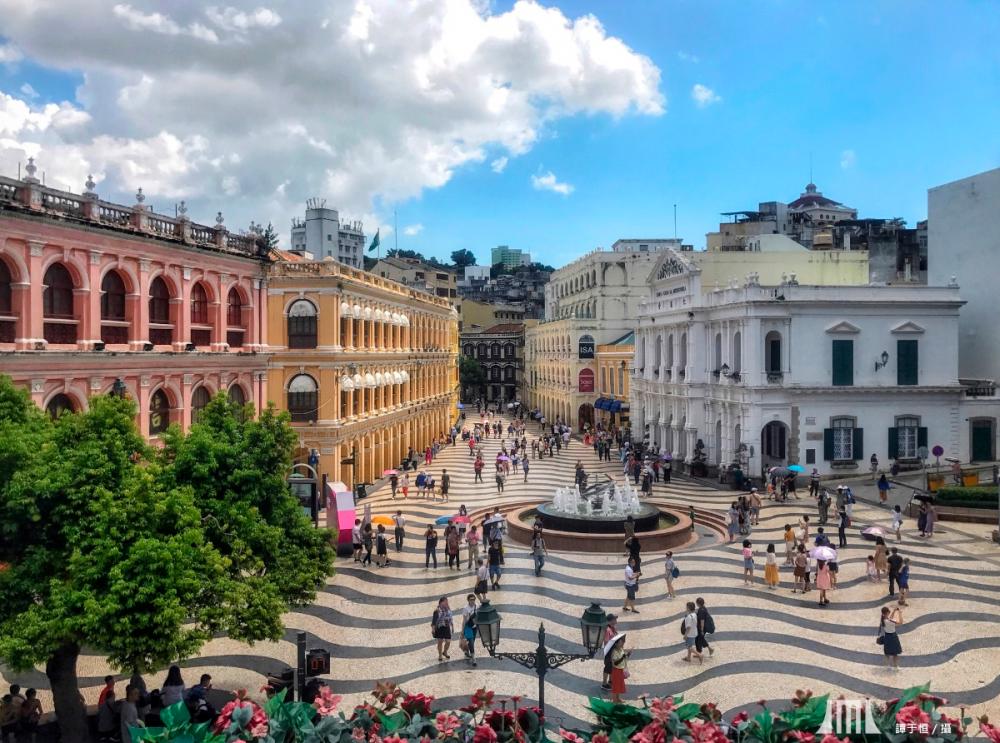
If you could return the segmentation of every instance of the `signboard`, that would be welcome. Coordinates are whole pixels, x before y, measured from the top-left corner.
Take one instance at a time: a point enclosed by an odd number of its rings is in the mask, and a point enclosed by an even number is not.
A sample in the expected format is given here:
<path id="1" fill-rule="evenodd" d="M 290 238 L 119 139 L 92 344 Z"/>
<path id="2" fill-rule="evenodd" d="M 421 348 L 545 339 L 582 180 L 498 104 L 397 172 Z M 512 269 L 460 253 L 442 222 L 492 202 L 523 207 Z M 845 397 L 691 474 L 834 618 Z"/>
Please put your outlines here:
<path id="1" fill-rule="evenodd" d="M 588 334 L 585 334 L 579 338 L 578 355 L 578 359 L 594 359 L 595 355 L 596 345 L 593 337 Z"/>
<path id="2" fill-rule="evenodd" d="M 589 369 L 584 369 L 580 371 L 578 378 L 578 391 L 582 393 L 590 393 L 594 392 L 595 386 L 595 375 L 593 370 Z"/>

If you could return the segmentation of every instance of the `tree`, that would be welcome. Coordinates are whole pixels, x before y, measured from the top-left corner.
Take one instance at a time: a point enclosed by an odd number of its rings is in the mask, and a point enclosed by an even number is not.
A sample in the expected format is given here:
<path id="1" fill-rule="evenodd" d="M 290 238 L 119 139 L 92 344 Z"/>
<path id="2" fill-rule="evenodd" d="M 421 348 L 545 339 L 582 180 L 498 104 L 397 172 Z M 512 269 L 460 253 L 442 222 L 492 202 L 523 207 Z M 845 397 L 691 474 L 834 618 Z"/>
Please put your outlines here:
<path id="1" fill-rule="evenodd" d="M 499 276 L 504 275 L 508 275 L 512 272 L 502 263 L 496 263 L 491 266 L 490 275 L 491 279 L 495 279 Z"/>
<path id="2" fill-rule="evenodd" d="M 307 602 L 331 571 L 332 554 L 326 530 L 313 530 L 282 482 L 295 440 L 285 417 L 266 409 L 258 419 L 239 420 L 238 408 L 221 397 L 211 402 L 186 437 L 174 428 L 162 454 L 148 447 L 135 427 L 136 407 L 132 400 L 101 396 L 91 399 L 88 412 L 63 415 L 54 422 L 38 410 L 26 393 L 0 376 L 0 558 L 9 567 L 0 573 L 0 659 L 16 672 L 44 664 L 64 742 L 77 743 L 88 739 L 85 712 L 79 696 L 76 666 L 82 646 L 104 654 L 112 666 L 128 671 L 149 671 L 193 654 L 216 632 L 247 642 L 280 637 L 282 613 L 290 606 Z M 223 494 L 233 501 L 220 504 Z"/>
<path id="3" fill-rule="evenodd" d="M 261 236 L 261 240 L 267 251 L 277 248 L 279 241 L 277 232 L 270 221 L 264 230 Z"/>
<path id="4" fill-rule="evenodd" d="M 476 265 L 476 257 L 469 249 L 462 249 L 451 252 L 451 259 L 456 269 L 462 270 L 467 266 Z"/>
<path id="5" fill-rule="evenodd" d="M 461 356 L 459 362 L 460 385 L 464 396 L 481 395 L 485 389 L 486 381 L 486 374 L 482 366 L 473 358 L 466 356 Z"/>

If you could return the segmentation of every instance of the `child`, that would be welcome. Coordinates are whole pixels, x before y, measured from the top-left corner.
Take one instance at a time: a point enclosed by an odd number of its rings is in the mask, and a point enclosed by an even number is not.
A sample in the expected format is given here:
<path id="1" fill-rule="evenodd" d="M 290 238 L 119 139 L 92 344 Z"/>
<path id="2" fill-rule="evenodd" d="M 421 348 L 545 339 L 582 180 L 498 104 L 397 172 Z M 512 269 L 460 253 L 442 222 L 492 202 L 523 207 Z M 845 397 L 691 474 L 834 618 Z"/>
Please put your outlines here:
<path id="1" fill-rule="evenodd" d="M 793 528 L 790 524 L 784 524 L 784 539 L 786 554 L 785 565 L 792 565 L 795 546 L 795 536 Z"/>
<path id="2" fill-rule="evenodd" d="M 744 540 L 743 545 L 742 552 L 744 572 L 743 571 L 744 585 L 752 585 L 753 581 L 754 566 L 753 557 L 753 552 L 750 540 Z"/>
<path id="3" fill-rule="evenodd" d="M 867 559 L 867 564 L 866 571 L 868 578 L 871 583 L 874 583 L 878 581 L 878 572 L 876 567 L 874 555 L 869 555 Z"/>
<path id="4" fill-rule="evenodd" d="M 773 590 L 778 587 L 779 581 L 779 575 L 775 552 L 775 548 L 773 543 L 767 545 L 766 555 L 765 578 L 768 588 Z"/>
<path id="5" fill-rule="evenodd" d="M 902 567 L 898 575 L 897 580 L 900 596 L 898 603 L 901 606 L 907 606 L 906 598 L 908 595 L 909 587 L 908 585 L 910 558 L 904 558 Z"/>
<path id="6" fill-rule="evenodd" d="M 903 514 L 902 516 L 900 505 L 895 505 L 892 514 L 892 523 L 891 527 L 896 536 L 897 542 L 901 542 L 901 527 L 903 519 Z"/>
<path id="7" fill-rule="evenodd" d="M 673 580 L 676 576 L 674 574 L 679 575 L 679 571 L 674 562 L 672 550 L 666 553 L 665 566 L 665 578 L 667 586 L 667 599 L 674 599 L 676 596 L 673 585 Z"/>

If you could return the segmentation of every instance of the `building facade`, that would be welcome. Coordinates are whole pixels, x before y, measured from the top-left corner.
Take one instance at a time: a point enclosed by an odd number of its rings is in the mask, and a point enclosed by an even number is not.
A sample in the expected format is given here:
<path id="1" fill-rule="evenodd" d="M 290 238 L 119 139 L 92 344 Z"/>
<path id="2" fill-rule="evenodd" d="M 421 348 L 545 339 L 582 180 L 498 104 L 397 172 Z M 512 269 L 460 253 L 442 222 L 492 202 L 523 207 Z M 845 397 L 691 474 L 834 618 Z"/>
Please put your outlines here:
<path id="1" fill-rule="evenodd" d="M 492 249 L 491 254 L 491 265 L 501 264 L 508 269 L 512 269 L 521 266 L 529 266 L 531 263 L 531 254 L 520 249 L 513 249 L 505 245 L 501 245 Z"/>
<path id="2" fill-rule="evenodd" d="M 379 479 L 385 469 L 398 467 L 410 448 L 421 452 L 432 440 L 446 434 L 457 415 L 457 384 L 458 317 L 447 300 L 332 261 L 281 261 L 271 267 L 268 300 L 270 342 L 273 352 L 268 380 L 269 399 L 290 413 L 300 441 L 298 456 L 304 460 L 313 449 L 319 457 L 318 471 L 350 486 Z M 354 464 L 342 464 L 354 456 Z"/>
<path id="3" fill-rule="evenodd" d="M 139 429 L 154 442 L 172 422 L 186 429 L 209 399 L 221 390 L 237 401 L 266 405 L 267 335 L 265 267 L 267 262 L 253 236 L 236 235 L 225 230 L 220 212 L 213 227 L 193 223 L 182 201 L 177 218 L 150 212 L 140 188 L 135 205 L 125 206 L 101 200 L 89 178 L 82 196 L 42 186 L 35 176 L 36 166 L 29 161 L 25 180 L 0 178 L 0 370 L 28 389 L 37 404 L 55 416 L 64 410 L 86 410 L 89 397 L 121 388 L 137 402 Z"/>
<path id="4" fill-rule="evenodd" d="M 520 391 L 524 370 L 524 323 L 502 323 L 480 330 L 462 331 L 460 338 L 462 355 L 475 360 L 483 370 L 485 378 L 485 390 L 462 389 L 463 399 L 471 402 L 479 398 L 489 404 L 514 402 L 521 399 Z"/>
<path id="5" fill-rule="evenodd" d="M 415 258 L 395 257 L 388 257 L 379 260 L 370 271 L 376 275 L 447 300 L 457 309 L 459 304 L 456 272 L 434 266 Z"/>
<path id="6" fill-rule="evenodd" d="M 634 330 L 609 343 L 598 345 L 596 351 L 598 390 L 598 397 L 594 404 L 597 421 L 605 426 L 613 425 L 623 428 L 630 428 L 630 410 L 629 397 L 634 357 Z"/>
<path id="7" fill-rule="evenodd" d="M 291 227 L 291 251 L 299 256 L 317 260 L 332 259 L 356 268 L 364 268 L 365 237 L 361 221 L 342 222 L 337 210 L 325 206 L 325 199 L 312 198 L 308 200 L 304 219 L 293 219 Z"/>
<path id="8" fill-rule="evenodd" d="M 711 468 L 736 463 L 756 477 L 768 466 L 797 464 L 825 475 L 866 470 L 873 452 L 882 464 L 898 459 L 902 466 L 918 466 L 935 444 L 952 453 L 960 450 L 960 408 L 963 390 L 958 381 L 956 332 L 961 301 L 956 287 L 805 286 L 796 283 L 762 284 L 753 273 L 739 285 L 705 290 L 696 268 L 685 264 L 658 271 L 651 298 L 639 310 L 631 401 L 633 436 L 646 436 L 681 461 L 690 462 L 700 440 Z"/>
<path id="9" fill-rule="evenodd" d="M 460 328 L 461 332 L 479 332 L 498 324 L 505 323 L 519 323 L 524 320 L 525 312 L 523 306 L 514 304 L 481 302 L 463 298 L 460 311 L 461 324 Z"/>

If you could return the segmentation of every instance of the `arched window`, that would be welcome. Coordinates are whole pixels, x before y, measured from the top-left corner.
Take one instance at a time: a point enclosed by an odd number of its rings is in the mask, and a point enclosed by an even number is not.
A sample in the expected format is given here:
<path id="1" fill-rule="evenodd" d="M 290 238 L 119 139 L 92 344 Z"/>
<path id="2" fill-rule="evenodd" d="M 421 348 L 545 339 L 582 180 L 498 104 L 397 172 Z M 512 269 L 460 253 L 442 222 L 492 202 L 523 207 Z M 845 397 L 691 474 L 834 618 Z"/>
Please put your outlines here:
<path id="1" fill-rule="evenodd" d="M 474 352 L 474 348 L 472 344 L 466 344 L 463 348 L 463 354 L 467 357 L 472 357 Z"/>
<path id="2" fill-rule="evenodd" d="M 239 348 L 243 346 L 244 342 L 245 327 L 243 317 L 243 305 L 241 296 L 238 290 L 234 287 L 228 292 L 227 321 L 227 343 L 232 348 Z"/>
<path id="3" fill-rule="evenodd" d="M 149 435 L 154 436 L 164 432 L 168 428 L 170 421 L 170 404 L 166 393 L 162 388 L 153 393 L 150 399 L 149 412 Z"/>
<path id="4" fill-rule="evenodd" d="M 241 385 L 235 382 L 228 390 L 228 398 L 231 403 L 242 408 L 247 402 L 245 393 Z"/>
<path id="5" fill-rule="evenodd" d="M 479 359 L 483 359 L 487 357 L 487 346 L 483 343 L 479 343 L 477 349 L 477 356 Z"/>
<path id="6" fill-rule="evenodd" d="M 741 332 L 737 332 L 733 334 L 731 360 L 732 372 L 735 374 L 741 372 L 742 354 Z"/>
<path id="7" fill-rule="evenodd" d="M 290 307 L 288 313 L 288 348 L 307 349 L 312 349 L 317 347 L 317 311 L 315 306 L 307 300 L 297 300 Z"/>
<path id="8" fill-rule="evenodd" d="M 77 327 L 74 317 L 74 284 L 69 272 L 62 264 L 56 263 L 47 269 L 43 281 L 44 286 L 43 297 L 43 315 L 46 320 L 65 321 L 63 322 L 45 322 L 43 329 L 45 340 L 51 343 L 71 344 L 77 342 Z"/>
<path id="9" fill-rule="evenodd" d="M 12 277 L 8 267 L 4 261 L 0 258 L 0 342 L 11 343 L 15 341 L 16 333 L 16 321 L 13 317 L 12 285 Z"/>
<path id="10" fill-rule="evenodd" d="M 173 341 L 173 330 L 170 320 L 170 292 L 165 281 L 160 277 L 155 277 L 150 285 L 149 294 L 149 321 L 150 325 L 149 340 L 155 345 L 170 345 Z"/>
<path id="11" fill-rule="evenodd" d="M 64 413 L 72 413 L 77 410 L 71 398 L 65 394 L 60 393 L 53 397 L 46 406 L 46 412 L 52 419 L 56 419 Z"/>
<path id="12" fill-rule="evenodd" d="M 515 356 L 515 348 L 514 344 L 509 343 L 504 345 L 503 350 L 505 359 L 513 359 Z"/>
<path id="13" fill-rule="evenodd" d="M 192 327 L 190 331 L 191 341 L 196 347 L 205 347 L 211 345 L 211 329 L 204 327 L 193 327 L 210 325 L 208 294 L 203 284 L 198 283 L 192 288 L 190 302 L 190 310 Z"/>
<path id="14" fill-rule="evenodd" d="M 490 380 L 496 382 L 500 381 L 501 377 L 501 372 L 500 367 L 494 366 L 490 368 Z"/>
<path id="15" fill-rule="evenodd" d="M 203 384 L 195 389 L 192 395 L 191 402 L 192 422 L 198 422 L 201 412 L 208 404 L 211 398 L 209 390 Z"/>
<path id="16" fill-rule="evenodd" d="M 500 358 L 500 345 L 497 343 L 492 343 L 490 346 L 490 357 L 496 359 Z"/>
<path id="17" fill-rule="evenodd" d="M 509 382 L 515 382 L 515 370 L 513 366 L 509 366 L 504 368 L 504 381 Z"/>
<path id="18" fill-rule="evenodd" d="M 307 374 L 298 374 L 289 382 L 287 397 L 287 406 L 293 422 L 308 422 L 317 420 L 318 396 L 318 386 L 314 379 Z"/>
<path id="19" fill-rule="evenodd" d="M 126 317 L 125 309 L 126 295 L 125 284 L 117 271 L 112 270 L 107 273 L 102 281 L 101 290 L 101 340 L 107 344 L 128 344 L 128 326 L 124 324 Z"/>

